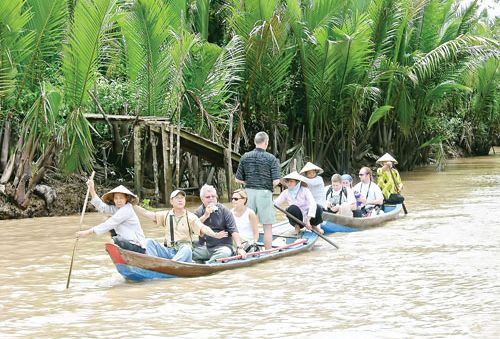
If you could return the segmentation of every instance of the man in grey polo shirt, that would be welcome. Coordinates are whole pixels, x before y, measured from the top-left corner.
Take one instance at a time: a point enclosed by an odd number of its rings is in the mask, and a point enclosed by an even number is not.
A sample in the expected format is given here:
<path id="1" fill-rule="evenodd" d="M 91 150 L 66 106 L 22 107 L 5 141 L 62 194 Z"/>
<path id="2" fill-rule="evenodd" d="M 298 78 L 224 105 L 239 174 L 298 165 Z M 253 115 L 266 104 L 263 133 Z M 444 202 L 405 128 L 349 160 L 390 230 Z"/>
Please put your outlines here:
<path id="1" fill-rule="evenodd" d="M 264 242 L 266 250 L 272 248 L 272 225 L 275 221 L 275 214 L 272 195 L 274 187 L 279 184 L 280 176 L 280 165 L 278 159 L 273 155 L 266 151 L 269 141 L 269 135 L 265 132 L 261 131 L 256 134 L 254 139 L 255 149 L 246 153 L 241 157 L 236 176 L 236 182 L 244 184 L 248 195 L 248 207 L 254 210 L 258 216 L 260 222 L 263 226 L 264 230 Z"/>

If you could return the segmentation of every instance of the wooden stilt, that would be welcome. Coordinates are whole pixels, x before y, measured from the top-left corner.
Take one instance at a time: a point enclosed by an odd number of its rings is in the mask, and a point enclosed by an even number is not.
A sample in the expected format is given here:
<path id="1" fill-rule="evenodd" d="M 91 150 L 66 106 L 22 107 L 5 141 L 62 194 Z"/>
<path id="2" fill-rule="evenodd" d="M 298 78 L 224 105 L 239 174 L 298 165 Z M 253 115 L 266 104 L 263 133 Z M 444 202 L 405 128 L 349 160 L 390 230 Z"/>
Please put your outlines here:
<path id="1" fill-rule="evenodd" d="M 150 129 L 150 140 L 152 148 L 153 173 L 153 177 L 155 190 L 155 200 L 157 201 L 160 199 L 159 182 L 158 166 L 157 151 L 158 139 L 154 131 L 153 130 L 153 126 L 151 126 Z"/>
<path id="2" fill-rule="evenodd" d="M 136 195 L 140 198 L 142 197 L 142 178 L 143 174 L 142 163 L 142 126 L 138 124 L 134 126 L 134 171 L 135 175 L 134 182 L 134 187 Z"/>
<path id="3" fill-rule="evenodd" d="M 228 201 L 230 201 L 232 194 L 232 179 L 233 173 L 231 156 L 231 152 L 230 148 L 226 148 L 225 150 L 224 148 L 224 154 L 225 172 L 228 196 Z"/>
<path id="4" fill-rule="evenodd" d="M 170 149 L 169 136 L 168 130 L 169 126 L 168 124 L 162 124 L 161 132 L 162 136 L 163 165 L 164 183 L 164 201 L 168 206 L 170 198 L 169 198 L 172 191 L 172 167 L 170 161 L 171 153 Z"/>

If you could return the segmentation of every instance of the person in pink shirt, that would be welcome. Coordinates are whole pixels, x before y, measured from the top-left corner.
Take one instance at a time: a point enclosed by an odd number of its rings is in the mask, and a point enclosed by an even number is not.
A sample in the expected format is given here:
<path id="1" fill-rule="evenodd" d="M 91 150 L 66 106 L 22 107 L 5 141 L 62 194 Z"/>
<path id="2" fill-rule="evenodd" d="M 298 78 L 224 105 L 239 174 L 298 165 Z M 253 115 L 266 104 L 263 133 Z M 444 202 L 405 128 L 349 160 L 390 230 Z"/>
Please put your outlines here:
<path id="1" fill-rule="evenodd" d="M 322 222 L 322 207 L 317 204 L 305 181 L 308 180 L 296 171 L 295 171 L 283 177 L 283 182 L 287 187 L 274 201 L 274 205 L 280 205 L 286 202 L 290 206 L 285 210 L 298 219 L 303 221 L 307 229 L 311 230 L 313 229 L 322 234 L 324 233 L 320 226 Z M 303 226 L 299 224 L 291 218 L 288 217 L 290 224 L 295 227 L 296 233 L 298 233 Z"/>

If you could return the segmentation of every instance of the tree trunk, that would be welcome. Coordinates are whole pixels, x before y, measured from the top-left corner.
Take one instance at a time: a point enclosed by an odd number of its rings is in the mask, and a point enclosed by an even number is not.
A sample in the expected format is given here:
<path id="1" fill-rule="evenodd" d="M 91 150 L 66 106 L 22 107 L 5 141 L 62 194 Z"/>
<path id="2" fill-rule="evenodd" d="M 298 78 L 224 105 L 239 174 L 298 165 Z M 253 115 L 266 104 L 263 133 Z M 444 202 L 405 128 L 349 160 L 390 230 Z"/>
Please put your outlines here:
<path id="1" fill-rule="evenodd" d="M 3 184 L 7 183 L 10 179 L 15 168 L 16 163 L 20 162 L 18 160 L 21 148 L 24 139 L 21 135 L 17 143 L 15 152 L 12 154 L 4 171 L 1 178 L 0 179 L 0 183 Z"/>
<path id="2" fill-rule="evenodd" d="M 3 135 L 3 139 L 1 145 L 2 145 L 0 153 L 0 171 L 4 171 L 5 167 L 6 168 L 9 156 L 10 137 L 11 135 L 11 127 L 12 113 L 8 113 L 4 123 Z"/>
<path id="3" fill-rule="evenodd" d="M 26 209 L 30 202 L 32 193 L 34 192 L 37 186 L 43 178 L 48 167 L 52 164 L 52 160 L 55 153 L 54 151 L 55 147 L 55 142 L 53 142 L 46 150 L 42 156 L 37 163 L 38 171 L 32 174 L 31 178 L 29 181 L 28 187 L 25 194 L 24 200 L 21 205 L 21 208 Z M 45 196 L 46 204 L 49 209 L 51 202 Z"/>

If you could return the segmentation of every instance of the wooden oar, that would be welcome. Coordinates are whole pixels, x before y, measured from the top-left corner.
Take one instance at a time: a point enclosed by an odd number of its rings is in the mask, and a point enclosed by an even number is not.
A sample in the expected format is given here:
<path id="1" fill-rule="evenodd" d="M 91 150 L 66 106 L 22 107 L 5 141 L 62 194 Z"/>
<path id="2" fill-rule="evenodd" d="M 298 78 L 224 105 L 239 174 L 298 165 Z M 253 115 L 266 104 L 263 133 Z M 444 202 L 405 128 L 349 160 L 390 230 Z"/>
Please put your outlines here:
<path id="1" fill-rule="evenodd" d="M 291 214 L 287 211 L 276 205 L 273 206 L 282 212 L 300 225 L 304 227 L 305 227 L 305 224 L 300 220 Z M 314 228 L 310 230 L 330 244 L 336 248 L 339 249 L 339 247 L 329 239 L 325 236 L 317 231 Z"/>
<path id="2" fill-rule="evenodd" d="M 67 280 L 66 289 L 70 288 L 69 287 L 71 276 L 74 259 L 75 254 L 79 238 L 76 238 L 72 254 L 71 260 L 68 277 Z M 90 189 L 88 186 L 87 190 L 82 210 L 79 225 L 79 230 L 81 231 L 82 224 L 84 216 L 86 209 Z M 90 177 L 90 180 L 93 180 L 95 173 L 95 171 L 93 171 Z"/>

